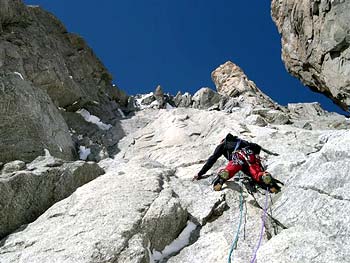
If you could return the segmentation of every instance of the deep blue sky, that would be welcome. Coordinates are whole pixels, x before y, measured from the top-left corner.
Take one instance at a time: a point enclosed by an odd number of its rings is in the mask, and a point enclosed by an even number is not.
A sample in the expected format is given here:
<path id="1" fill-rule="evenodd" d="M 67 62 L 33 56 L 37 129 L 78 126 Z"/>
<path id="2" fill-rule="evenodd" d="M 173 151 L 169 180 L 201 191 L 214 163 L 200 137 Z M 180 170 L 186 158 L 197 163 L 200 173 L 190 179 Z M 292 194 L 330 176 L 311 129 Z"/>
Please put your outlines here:
<path id="1" fill-rule="evenodd" d="M 130 94 L 151 92 L 160 83 L 165 91 L 175 95 L 178 91 L 194 93 L 201 87 L 216 88 L 211 79 L 211 72 L 221 64 L 229 60 L 239 65 L 260 89 L 280 104 L 285 105 L 290 102 L 308 102 L 319 101 L 326 110 L 341 112 L 331 101 L 322 95 L 312 92 L 287 72 L 281 59 L 281 50 L 280 37 L 270 15 L 270 0 L 247 0 L 243 1 L 223 0 L 212 1 L 206 0 L 82 0 L 25 0 L 25 4 L 36 4 L 51 12 L 64 23 L 68 31 L 77 33 L 85 39 L 112 74 L 116 85 Z"/>

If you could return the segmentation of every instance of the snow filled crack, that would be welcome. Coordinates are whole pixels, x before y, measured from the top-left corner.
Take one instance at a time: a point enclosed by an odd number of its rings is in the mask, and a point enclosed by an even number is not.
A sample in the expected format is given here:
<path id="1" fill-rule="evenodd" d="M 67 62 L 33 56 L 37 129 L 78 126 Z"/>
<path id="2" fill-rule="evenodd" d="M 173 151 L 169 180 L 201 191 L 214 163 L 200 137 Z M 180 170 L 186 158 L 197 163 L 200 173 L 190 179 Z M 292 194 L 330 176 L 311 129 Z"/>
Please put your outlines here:
<path id="1" fill-rule="evenodd" d="M 169 258 L 178 254 L 184 248 L 191 244 L 191 237 L 195 231 L 195 230 L 200 227 L 194 223 L 190 221 L 188 221 L 186 226 L 177 238 L 173 240 L 173 242 L 166 246 L 161 252 L 157 251 L 153 251 L 153 253 L 150 253 L 150 263 L 166 263 Z"/>

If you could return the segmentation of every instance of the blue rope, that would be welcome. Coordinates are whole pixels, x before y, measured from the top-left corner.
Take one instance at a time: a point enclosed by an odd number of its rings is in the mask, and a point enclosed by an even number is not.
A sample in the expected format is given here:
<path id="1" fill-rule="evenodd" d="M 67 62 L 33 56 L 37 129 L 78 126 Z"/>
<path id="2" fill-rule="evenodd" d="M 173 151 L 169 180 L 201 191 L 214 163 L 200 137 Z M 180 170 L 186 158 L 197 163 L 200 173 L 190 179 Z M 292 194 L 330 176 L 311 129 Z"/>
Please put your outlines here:
<path id="1" fill-rule="evenodd" d="M 243 188 L 241 185 L 240 198 L 240 206 L 239 204 L 240 210 L 240 218 L 238 227 L 235 238 L 231 245 L 231 247 L 229 253 L 228 259 L 228 263 L 231 263 L 231 255 L 233 259 L 233 257 L 232 254 L 234 249 L 236 248 L 238 240 L 240 230 L 242 222 L 243 208 Z"/>

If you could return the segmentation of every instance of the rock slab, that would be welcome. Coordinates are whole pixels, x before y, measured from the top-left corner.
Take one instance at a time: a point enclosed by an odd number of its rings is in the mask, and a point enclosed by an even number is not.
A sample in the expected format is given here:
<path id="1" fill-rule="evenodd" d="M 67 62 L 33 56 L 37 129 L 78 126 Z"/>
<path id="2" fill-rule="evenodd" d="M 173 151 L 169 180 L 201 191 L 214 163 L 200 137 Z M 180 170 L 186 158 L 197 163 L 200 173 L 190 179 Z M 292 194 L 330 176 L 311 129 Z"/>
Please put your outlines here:
<path id="1" fill-rule="evenodd" d="M 0 190 L 1 194 L 0 205 L 0 238 L 1 238 L 23 225 L 33 221 L 53 204 L 67 197 L 71 194 L 79 187 L 94 179 L 104 173 L 104 170 L 94 163 L 80 161 L 65 163 L 62 160 L 51 157 L 39 157 L 25 168 L 20 171 L 11 172 L 4 168 L 0 177 Z"/>

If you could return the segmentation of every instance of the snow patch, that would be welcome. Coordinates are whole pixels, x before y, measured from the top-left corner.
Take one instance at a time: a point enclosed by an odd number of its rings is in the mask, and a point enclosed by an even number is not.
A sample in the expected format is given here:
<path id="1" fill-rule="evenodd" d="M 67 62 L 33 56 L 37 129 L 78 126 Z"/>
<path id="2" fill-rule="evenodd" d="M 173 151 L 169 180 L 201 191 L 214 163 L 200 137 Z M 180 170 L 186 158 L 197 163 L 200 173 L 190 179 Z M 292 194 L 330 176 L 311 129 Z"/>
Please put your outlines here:
<path id="1" fill-rule="evenodd" d="M 51 157 L 51 155 L 48 149 L 44 149 L 45 157 Z"/>
<path id="2" fill-rule="evenodd" d="M 21 73 L 17 72 L 13 72 L 14 74 L 19 76 L 23 81 L 24 79 Z"/>
<path id="3" fill-rule="evenodd" d="M 149 106 L 150 107 L 152 107 L 159 106 L 159 102 L 156 100 L 152 102 Z"/>
<path id="4" fill-rule="evenodd" d="M 166 105 L 166 109 L 171 110 L 169 109 L 174 109 L 173 105 L 172 107 L 168 102 Z"/>
<path id="5" fill-rule="evenodd" d="M 151 92 L 147 94 L 141 96 L 140 98 L 136 99 L 136 107 L 140 108 L 142 111 L 142 109 L 146 109 L 150 107 L 150 105 L 144 105 L 143 106 L 142 101 L 145 99 L 154 95 L 153 92 Z"/>
<path id="6" fill-rule="evenodd" d="M 84 109 L 81 109 L 76 112 L 76 113 L 80 114 L 85 120 L 85 121 L 96 124 L 100 129 L 104 130 L 108 130 L 113 127 L 111 126 L 113 125 L 103 123 L 97 116 L 91 115 L 88 111 Z"/>
<path id="7" fill-rule="evenodd" d="M 126 117 L 122 110 L 119 108 L 118 107 L 118 111 L 122 118 L 125 118 Z"/>
<path id="8" fill-rule="evenodd" d="M 90 149 L 85 147 L 86 146 L 80 146 L 79 149 L 79 156 L 81 160 L 86 160 L 89 155 L 90 153 L 91 155 L 91 151 Z"/>
<path id="9" fill-rule="evenodd" d="M 153 249 L 153 253 L 150 253 L 150 262 L 152 263 L 161 262 L 165 259 L 178 252 L 182 249 L 189 244 L 191 233 L 195 230 L 197 226 L 193 222 L 189 221 L 188 220 L 187 225 L 177 238 L 170 244 L 164 248 L 163 252 L 159 252 Z"/>

